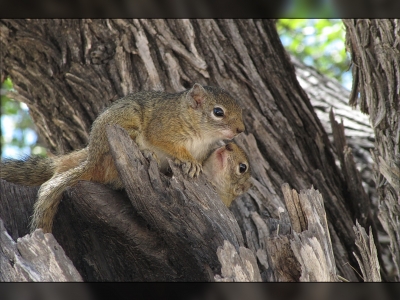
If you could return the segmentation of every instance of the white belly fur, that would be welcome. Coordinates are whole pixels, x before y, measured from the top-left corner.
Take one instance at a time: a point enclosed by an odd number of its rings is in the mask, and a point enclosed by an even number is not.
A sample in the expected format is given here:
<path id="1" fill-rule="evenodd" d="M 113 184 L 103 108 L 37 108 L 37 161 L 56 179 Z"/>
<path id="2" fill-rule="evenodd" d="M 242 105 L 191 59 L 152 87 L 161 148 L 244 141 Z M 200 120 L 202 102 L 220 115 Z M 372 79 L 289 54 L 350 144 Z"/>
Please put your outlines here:
<path id="1" fill-rule="evenodd" d="M 188 150 L 196 160 L 201 161 L 202 161 L 206 158 L 205 156 L 207 155 L 210 148 L 216 141 L 215 137 L 205 138 L 200 138 L 196 137 L 187 141 L 186 146 Z"/>

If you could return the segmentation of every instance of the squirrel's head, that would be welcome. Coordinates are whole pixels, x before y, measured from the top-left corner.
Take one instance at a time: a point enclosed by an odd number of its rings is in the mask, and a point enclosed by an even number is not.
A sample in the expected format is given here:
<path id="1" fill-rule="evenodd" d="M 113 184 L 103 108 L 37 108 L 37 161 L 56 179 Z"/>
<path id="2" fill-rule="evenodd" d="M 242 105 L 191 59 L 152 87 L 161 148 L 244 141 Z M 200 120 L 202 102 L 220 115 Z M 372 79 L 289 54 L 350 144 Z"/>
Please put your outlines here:
<path id="1" fill-rule="evenodd" d="M 244 193 L 252 186 L 251 179 L 251 172 L 248 158 L 245 152 L 236 144 L 231 142 L 213 151 L 203 164 L 203 170 L 209 181 L 211 181 L 216 188 L 217 191 L 224 204 L 229 207 L 232 201 L 238 196 Z"/>
<path id="2" fill-rule="evenodd" d="M 189 91 L 188 89 L 186 96 L 190 106 L 195 114 L 200 118 L 201 129 L 212 135 L 217 139 L 231 139 L 245 130 L 245 126 L 243 122 L 242 113 L 242 109 L 236 100 L 226 91 L 220 88 L 207 86 L 202 86 L 196 83 Z"/>

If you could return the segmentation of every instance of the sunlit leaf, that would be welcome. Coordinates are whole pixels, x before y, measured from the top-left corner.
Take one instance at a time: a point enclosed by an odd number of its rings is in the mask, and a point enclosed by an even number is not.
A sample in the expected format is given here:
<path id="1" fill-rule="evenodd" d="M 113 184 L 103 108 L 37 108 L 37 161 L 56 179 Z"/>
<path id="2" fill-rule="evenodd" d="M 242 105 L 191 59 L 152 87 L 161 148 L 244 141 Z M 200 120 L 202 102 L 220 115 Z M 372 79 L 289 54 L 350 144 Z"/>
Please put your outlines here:
<path id="1" fill-rule="evenodd" d="M 1 154 L 3 158 L 6 153 L 15 153 L 17 158 L 23 154 L 28 155 L 32 154 L 32 150 L 35 149 L 41 155 L 45 154 L 46 152 L 44 148 L 37 145 L 37 136 L 35 131 L 33 122 L 30 116 L 25 104 L 13 100 L 6 96 L 7 92 L 13 89 L 13 85 L 11 79 L 7 78 L 3 83 L 1 87 L 1 113 L 2 111 L 1 119 L 3 125 L 3 120 L 7 116 L 7 124 L 12 126 L 2 126 L 1 131 L 2 131 L 1 138 Z"/>
<path id="2" fill-rule="evenodd" d="M 330 77 L 335 78 L 343 84 L 349 84 L 349 77 L 346 72 L 349 70 L 350 61 L 346 54 L 344 42 L 345 40 L 345 30 L 341 20 L 327 19 L 280 19 L 277 23 L 277 29 L 285 47 L 288 51 L 307 64 L 311 64 L 322 73 Z"/>

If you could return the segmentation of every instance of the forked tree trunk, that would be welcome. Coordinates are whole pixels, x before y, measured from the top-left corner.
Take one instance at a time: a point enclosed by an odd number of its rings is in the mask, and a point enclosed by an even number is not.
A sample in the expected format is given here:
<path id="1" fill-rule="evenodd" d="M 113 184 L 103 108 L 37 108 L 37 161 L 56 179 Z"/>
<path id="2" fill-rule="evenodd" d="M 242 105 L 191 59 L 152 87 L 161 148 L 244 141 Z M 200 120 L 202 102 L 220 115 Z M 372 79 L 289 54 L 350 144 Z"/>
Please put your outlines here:
<path id="1" fill-rule="evenodd" d="M 231 210 L 236 218 L 242 234 L 235 231 L 235 222 L 229 223 L 228 210 L 221 214 L 225 223 L 218 227 L 217 218 L 198 230 L 203 234 L 210 228 L 216 233 L 211 247 L 224 246 L 223 240 L 228 240 L 240 254 L 242 260 L 251 259 L 241 247 L 245 246 L 256 256 L 263 280 L 334 280 L 337 275 L 351 281 L 361 280 L 354 271 L 360 268 L 352 252 L 358 253 L 353 227 L 357 219 L 361 226 L 375 228 L 369 199 L 363 191 L 360 180 L 348 180 L 354 170 L 348 162 L 352 157 L 343 154 L 344 148 L 343 140 L 335 146 L 341 158 L 341 170 L 336 165 L 329 139 L 307 96 L 298 83 L 293 67 L 279 39 L 273 21 L 267 20 L 2 20 L 0 24 L 1 42 L 1 71 L 11 76 L 16 92 L 11 96 L 28 104 L 39 134 L 53 152 L 64 153 L 86 145 L 91 124 L 98 114 L 113 101 L 131 92 L 154 89 L 174 92 L 188 88 L 194 83 L 219 86 L 230 92 L 242 104 L 246 131 L 235 139 L 249 154 L 255 185 L 249 192 L 236 200 Z M 127 266 L 126 258 L 139 259 L 132 253 L 115 253 L 115 257 L 106 256 L 101 265 L 91 260 L 90 255 L 83 258 L 70 247 L 75 243 L 88 251 L 88 246 L 98 259 L 104 247 L 120 249 L 121 236 L 103 235 L 105 228 L 112 228 L 126 217 L 136 224 L 138 232 L 157 233 L 153 245 L 140 245 L 142 269 L 132 269 L 127 273 L 122 272 L 117 279 L 137 279 L 158 280 L 200 280 L 211 279 L 218 274 L 223 252 L 219 250 L 219 262 L 203 243 L 188 245 L 183 241 L 192 241 L 194 231 L 183 227 L 170 227 L 166 219 L 148 214 L 135 202 L 127 205 L 126 195 L 104 190 L 88 183 L 82 183 L 66 194 L 59 213 L 54 234 L 86 280 L 108 278 L 111 263 Z M 303 238 L 292 231 L 282 189 L 284 182 L 297 191 L 316 188 L 322 195 L 310 193 L 309 199 L 323 199 L 324 204 L 311 209 L 304 199 L 308 212 L 326 211 L 327 220 L 323 228 L 330 228 L 328 236 L 309 227 L 300 226 L 297 230 L 307 230 Z M 301 252 L 291 241 L 296 240 L 300 246 L 309 247 L 307 239 L 314 240 L 309 234 L 322 244 L 314 249 L 324 249 L 327 259 L 333 253 L 335 263 L 325 270 L 326 277 L 315 278 L 312 272 L 302 272 L 296 260 L 301 262 Z M 97 228 L 99 236 L 86 235 L 81 222 L 75 219 L 73 198 L 88 209 L 78 213 L 81 219 L 90 216 L 83 222 L 95 233 Z M 171 256 L 175 251 L 188 246 L 190 250 L 183 258 L 192 264 L 188 266 Z M 172 203 L 195 198 L 188 183 L 183 190 L 190 193 L 187 199 L 181 194 L 167 197 Z M 101 191 L 110 196 L 89 200 L 93 195 L 84 191 Z M 198 273 L 189 278 L 183 270 L 192 265 Z M 152 193 L 161 199 L 166 191 L 154 189 Z M 182 212 L 170 214 L 173 224 L 186 224 L 174 221 Z M 110 199 L 103 204 L 111 207 L 107 214 L 101 208 L 103 199 Z M 67 230 L 82 233 L 73 239 Z M 168 233 L 160 244 L 158 239 L 161 233 Z M 156 226 L 163 222 L 167 226 L 165 230 Z M 291 262 L 286 269 L 279 262 Z M 122 237 L 129 240 L 133 230 Z M 130 201 L 136 197 L 127 190 Z M 13 227 L 5 222 L 6 228 L 11 232 Z M 189 219 L 197 214 L 182 214 Z M 259 277 L 247 273 L 253 280 Z M 176 189 L 185 181 L 180 179 Z M 324 220 L 323 214 L 315 220 Z M 288 273 L 282 275 L 281 267 Z M 280 246 L 288 250 L 280 252 Z M 115 232 L 125 232 L 119 228 Z M 224 251 L 230 251 L 227 245 Z"/>

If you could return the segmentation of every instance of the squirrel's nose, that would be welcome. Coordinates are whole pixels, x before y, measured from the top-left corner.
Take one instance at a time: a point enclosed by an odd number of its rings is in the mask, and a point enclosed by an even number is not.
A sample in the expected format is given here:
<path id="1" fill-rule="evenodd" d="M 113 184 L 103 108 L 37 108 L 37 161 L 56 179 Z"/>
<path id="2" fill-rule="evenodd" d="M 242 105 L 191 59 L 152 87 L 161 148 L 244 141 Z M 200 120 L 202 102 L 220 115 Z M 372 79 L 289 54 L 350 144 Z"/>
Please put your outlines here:
<path id="1" fill-rule="evenodd" d="M 245 129 L 244 125 L 239 127 L 236 129 L 237 134 L 241 133 L 245 131 Z"/>

